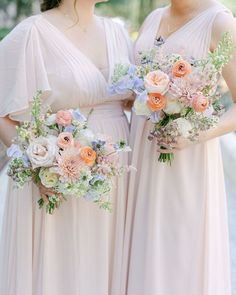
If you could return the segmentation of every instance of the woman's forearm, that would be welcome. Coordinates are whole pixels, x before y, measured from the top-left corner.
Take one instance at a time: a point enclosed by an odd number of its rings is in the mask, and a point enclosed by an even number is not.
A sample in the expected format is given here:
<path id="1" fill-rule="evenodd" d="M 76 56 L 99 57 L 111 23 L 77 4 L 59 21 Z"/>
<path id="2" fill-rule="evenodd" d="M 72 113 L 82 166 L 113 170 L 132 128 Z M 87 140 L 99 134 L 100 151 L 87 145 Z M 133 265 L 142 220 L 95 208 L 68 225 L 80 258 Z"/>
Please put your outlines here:
<path id="1" fill-rule="evenodd" d="M 7 117 L 3 118 L 0 118 L 0 138 L 3 143 L 7 146 L 9 147 L 11 145 L 12 141 L 12 140 L 16 135 L 16 130 L 15 128 L 17 124 L 18 126 L 18 122 L 16 122 L 12 120 Z"/>
<path id="2" fill-rule="evenodd" d="M 219 137 L 226 134 L 231 132 L 236 131 L 236 103 L 234 103 L 232 107 L 222 116 L 216 128 L 211 129 L 204 134 L 201 135 L 203 135 L 201 139 L 204 141 L 207 140 L 212 139 L 216 137 Z"/>

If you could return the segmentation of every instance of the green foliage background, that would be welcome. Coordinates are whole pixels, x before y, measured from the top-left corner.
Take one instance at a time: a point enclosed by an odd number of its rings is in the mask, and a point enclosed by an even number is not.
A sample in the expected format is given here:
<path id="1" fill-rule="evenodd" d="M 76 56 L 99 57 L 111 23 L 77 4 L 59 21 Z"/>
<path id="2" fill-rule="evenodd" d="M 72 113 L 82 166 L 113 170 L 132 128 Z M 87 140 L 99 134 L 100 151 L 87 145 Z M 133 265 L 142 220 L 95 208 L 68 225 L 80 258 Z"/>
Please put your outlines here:
<path id="1" fill-rule="evenodd" d="M 129 24 L 132 31 L 136 31 L 139 27 L 145 18 L 151 11 L 157 7 L 161 7 L 165 5 L 170 1 L 167 0 L 111 0 L 107 3 L 101 3 L 97 5 L 97 10 L 99 14 L 115 17 L 113 16 L 119 16 L 125 19 Z M 0 13 L 5 14 L 5 18 L 10 17 L 12 25 L 4 26 L 0 27 L 0 40 L 10 31 L 12 27 L 16 24 L 23 18 L 32 14 L 39 5 L 39 0 L 0 0 Z M 236 16 L 236 0 L 219 0 L 224 4 L 232 10 L 232 11 Z M 8 13 L 10 7 L 15 6 L 15 11 L 14 15 Z"/>
<path id="2" fill-rule="evenodd" d="M 98 5 L 98 10 L 103 14 L 115 16 L 119 15 L 132 22 L 133 29 L 138 29 L 138 28 L 144 20 L 147 15 L 154 9 L 158 7 L 162 7 L 170 2 L 169 0 L 110 0 L 109 3 L 102 3 Z M 225 5 L 236 15 L 236 0 L 218 0 Z"/>

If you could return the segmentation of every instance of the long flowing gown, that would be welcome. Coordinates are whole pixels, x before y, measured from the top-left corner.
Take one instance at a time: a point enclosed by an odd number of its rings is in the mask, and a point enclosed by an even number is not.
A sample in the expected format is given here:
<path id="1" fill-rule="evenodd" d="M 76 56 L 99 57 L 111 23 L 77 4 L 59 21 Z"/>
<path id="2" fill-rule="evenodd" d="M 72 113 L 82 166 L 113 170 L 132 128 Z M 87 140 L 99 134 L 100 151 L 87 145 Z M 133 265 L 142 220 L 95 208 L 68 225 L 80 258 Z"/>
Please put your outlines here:
<path id="1" fill-rule="evenodd" d="M 0 295 L 119 295 L 121 260 L 123 244 L 125 214 L 127 198 L 127 176 L 125 175 L 116 181 L 116 185 L 112 194 L 113 208 L 112 214 L 99 208 L 95 205 L 82 199 L 69 198 L 54 215 L 50 216 L 43 211 L 38 209 L 37 202 L 39 195 L 37 187 L 31 184 L 27 185 L 21 190 L 14 190 L 12 180 L 7 179 L 8 184 L 0 250 Z M 120 62 L 129 62 L 130 44 L 126 33 L 121 26 L 109 19 L 101 18 L 105 29 L 107 49 L 109 77 L 105 78 L 101 71 L 54 26 L 42 15 L 37 15 L 24 20 L 0 43 L 0 116 L 10 115 L 12 119 L 20 121 L 28 119 L 31 100 L 37 90 L 42 90 L 45 104 L 50 104 L 54 112 L 61 109 L 79 108 L 86 114 L 93 108 L 93 111 L 89 118 L 89 125 L 95 132 L 104 133 L 116 140 L 122 139 L 127 140 L 129 131 L 128 123 L 122 107 L 122 101 L 127 95 L 109 97 L 107 89 L 114 64 Z M 128 164 L 128 154 L 122 157 L 123 164 Z"/>
<path id="2" fill-rule="evenodd" d="M 133 146 L 133 156 L 132 165 L 136 166 L 138 173 L 131 175 L 128 200 L 123 267 L 123 293 L 129 295 L 231 295 L 227 213 L 221 153 L 218 138 L 205 143 L 196 145 L 176 153 L 172 166 L 158 162 L 158 156 L 156 150 L 156 143 L 148 141 L 148 135 L 152 125 L 144 119 L 133 116 L 131 127 L 131 146 Z M 184 53 L 197 58 L 203 58 L 209 52 L 212 26 L 217 15 L 228 12 L 225 7 L 217 3 L 198 15 L 165 40 L 164 48 L 167 52 Z M 135 55 L 138 63 L 138 52 L 152 48 L 157 34 L 162 15 L 166 8 L 156 9 L 147 19 L 135 46 Z"/>

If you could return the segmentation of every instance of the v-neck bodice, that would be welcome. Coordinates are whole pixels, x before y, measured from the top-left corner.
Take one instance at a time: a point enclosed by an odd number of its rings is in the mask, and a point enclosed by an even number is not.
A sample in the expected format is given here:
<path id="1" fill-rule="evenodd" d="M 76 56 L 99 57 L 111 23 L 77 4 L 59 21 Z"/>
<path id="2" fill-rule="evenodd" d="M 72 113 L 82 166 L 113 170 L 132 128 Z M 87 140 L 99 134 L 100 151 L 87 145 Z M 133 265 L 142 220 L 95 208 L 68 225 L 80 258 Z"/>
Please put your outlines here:
<path id="1" fill-rule="evenodd" d="M 80 50 L 80 48 L 76 47 L 76 45 L 59 29 L 48 20 L 47 19 L 43 14 L 39 15 L 41 16 L 42 21 L 46 23 L 47 27 L 48 25 L 52 31 L 56 34 L 58 38 L 60 38 L 62 43 L 69 48 L 67 49 L 73 51 L 75 56 L 79 56 L 79 58 L 82 58 L 87 60 L 88 64 L 92 67 L 94 67 L 94 70 L 97 70 L 98 74 L 101 72 L 99 68 L 93 63 L 87 55 Z M 105 38 L 107 53 L 107 59 L 108 67 L 109 69 L 110 62 L 109 58 L 110 56 L 108 51 L 108 47 L 109 37 L 108 35 L 109 33 L 107 29 L 106 23 L 106 19 L 101 17 L 96 17 L 102 22 L 104 29 L 105 34 Z M 110 73 L 109 72 L 108 79 L 105 79 L 107 83 L 109 83 L 110 75 Z"/>
<path id="2" fill-rule="evenodd" d="M 186 54 L 197 58 L 201 58 L 205 56 L 208 52 L 210 47 L 211 38 L 212 26 L 216 17 L 220 13 L 230 13 L 230 11 L 224 6 L 217 2 L 216 2 L 197 15 L 185 24 L 170 35 L 165 38 L 164 50 L 169 53 L 176 52 L 174 53 Z M 138 62 L 138 51 L 148 50 L 154 47 L 155 39 L 159 37 L 159 27 L 164 13 L 167 8 L 168 7 L 164 7 L 156 10 L 149 15 L 144 24 L 140 35 L 136 43 L 135 49 L 135 53 L 137 62 Z"/>
<path id="3" fill-rule="evenodd" d="M 29 18 L 20 23 L 1 43 L 5 57 L 1 59 L 2 68 L 11 73 L 11 80 L 17 75 L 15 89 L 22 88 L 20 100 L 12 88 L 11 93 L 15 98 L 12 99 L 12 105 L 6 103 L 1 110 L 1 114 L 7 114 L 9 109 L 13 109 L 17 113 L 27 108 L 29 101 L 37 89 L 44 91 L 47 98 L 47 103 L 50 103 L 53 111 L 67 108 L 88 107 L 114 101 L 120 101 L 126 98 L 129 94 L 125 95 L 109 96 L 108 91 L 108 84 L 115 64 L 120 62 L 129 63 L 130 49 L 129 39 L 121 26 L 109 19 L 103 18 L 107 46 L 108 74 L 107 79 L 97 66 L 70 41 L 66 36 L 50 23 L 41 14 Z M 8 91 L 11 85 L 5 82 L 3 89 L 9 97 Z M 10 51 L 11 61 L 6 52 Z M 19 72 L 23 74 L 19 77 Z M 10 70 L 14 67 L 15 70 Z M 14 41 L 15 46 L 12 45 Z"/>

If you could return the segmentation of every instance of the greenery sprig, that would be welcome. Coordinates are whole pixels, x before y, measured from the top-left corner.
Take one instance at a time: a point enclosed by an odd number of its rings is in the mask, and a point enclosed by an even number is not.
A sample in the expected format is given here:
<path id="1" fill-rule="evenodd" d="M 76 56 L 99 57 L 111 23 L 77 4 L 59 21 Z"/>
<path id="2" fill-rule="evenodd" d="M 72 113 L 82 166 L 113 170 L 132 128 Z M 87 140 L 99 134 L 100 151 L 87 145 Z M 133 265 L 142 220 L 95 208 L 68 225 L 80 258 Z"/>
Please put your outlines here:
<path id="1" fill-rule="evenodd" d="M 225 32 L 222 36 L 221 40 L 219 42 L 217 47 L 213 52 L 209 52 L 209 53 L 207 58 L 201 61 L 202 66 L 204 67 L 209 63 L 214 65 L 215 68 L 219 73 L 225 65 L 230 61 L 234 52 L 236 48 L 233 42 L 231 34 L 229 32 Z"/>
<path id="2" fill-rule="evenodd" d="M 42 91 L 38 91 L 34 97 L 33 96 L 32 108 L 31 112 L 33 121 L 32 126 L 35 136 L 39 137 L 40 136 L 46 136 L 46 132 L 44 128 L 44 119 L 42 116 L 42 100 L 41 102 Z"/>

